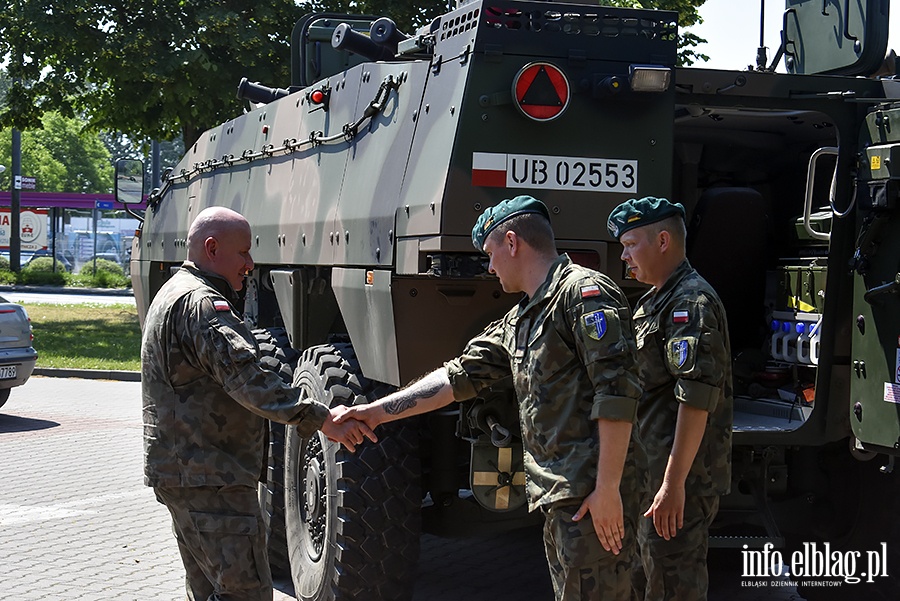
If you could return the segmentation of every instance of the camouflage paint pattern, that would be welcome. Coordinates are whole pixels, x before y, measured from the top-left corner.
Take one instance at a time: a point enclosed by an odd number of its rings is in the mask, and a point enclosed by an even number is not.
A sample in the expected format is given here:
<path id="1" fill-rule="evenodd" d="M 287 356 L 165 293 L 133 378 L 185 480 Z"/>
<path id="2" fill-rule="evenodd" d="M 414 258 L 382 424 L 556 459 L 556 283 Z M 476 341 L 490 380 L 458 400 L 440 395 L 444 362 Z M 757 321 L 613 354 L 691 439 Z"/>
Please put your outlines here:
<path id="1" fill-rule="evenodd" d="M 445 364 L 456 399 L 470 399 L 511 374 L 519 404 L 520 423 L 523 436 L 526 488 L 530 511 L 560 500 L 583 498 L 594 489 L 599 449 L 596 419 L 634 421 L 640 394 L 630 311 L 621 290 L 603 274 L 573 264 L 566 255 L 561 255 L 531 299 L 526 298 L 472 340 L 461 356 Z M 632 446 L 626 461 L 627 472 L 644 458 L 635 428 L 632 432 Z M 622 490 L 630 490 L 640 485 L 623 477 Z M 591 321 L 602 315 L 605 324 L 601 327 Z"/>
<path id="2" fill-rule="evenodd" d="M 141 355 L 145 462 L 145 483 L 150 486 L 185 487 L 238 485 L 255 487 L 262 472 L 267 419 L 298 426 L 302 435 L 308 436 L 321 427 L 329 409 L 315 401 L 300 398 L 301 391 L 283 383 L 278 375 L 262 368 L 258 361 L 258 348 L 252 334 L 228 302 L 235 295 L 229 284 L 218 276 L 198 270 L 192 263 L 186 263 L 162 288 L 150 307 L 144 327 Z"/>

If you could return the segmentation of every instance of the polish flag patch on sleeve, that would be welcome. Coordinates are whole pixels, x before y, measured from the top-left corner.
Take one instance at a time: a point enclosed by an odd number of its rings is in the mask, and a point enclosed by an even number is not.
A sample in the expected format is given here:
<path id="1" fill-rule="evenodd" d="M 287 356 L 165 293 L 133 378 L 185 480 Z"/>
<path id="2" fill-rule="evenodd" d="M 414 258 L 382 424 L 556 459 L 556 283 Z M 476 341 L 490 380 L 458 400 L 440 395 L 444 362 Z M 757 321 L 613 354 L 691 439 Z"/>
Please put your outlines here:
<path id="1" fill-rule="evenodd" d="M 689 320 L 689 315 L 688 311 L 674 311 L 672 318 L 673 323 L 687 323 Z"/>
<path id="2" fill-rule="evenodd" d="M 588 298 L 598 296 L 602 293 L 601 292 L 599 286 L 595 285 L 581 287 L 581 298 Z"/>
<path id="3" fill-rule="evenodd" d="M 226 311 L 230 311 L 231 308 L 228 302 L 223 300 L 215 300 L 213 304 L 214 304 L 214 309 L 219 312 Z"/>

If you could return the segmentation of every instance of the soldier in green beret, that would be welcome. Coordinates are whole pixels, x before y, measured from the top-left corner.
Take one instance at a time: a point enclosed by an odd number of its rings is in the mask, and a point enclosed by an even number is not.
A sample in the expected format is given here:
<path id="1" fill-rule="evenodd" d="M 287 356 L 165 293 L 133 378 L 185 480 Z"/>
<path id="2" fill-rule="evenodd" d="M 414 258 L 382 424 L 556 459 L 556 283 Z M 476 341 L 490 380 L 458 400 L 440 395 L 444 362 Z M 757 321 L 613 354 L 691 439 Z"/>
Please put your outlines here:
<path id="1" fill-rule="evenodd" d="M 489 271 L 498 276 L 504 291 L 525 294 L 518 304 L 468 343 L 463 354 L 402 390 L 369 405 L 355 406 L 344 416 L 364 420 L 370 427 L 443 407 L 455 401 L 470 399 L 511 375 L 518 398 L 524 450 L 528 509 L 542 511 L 545 517 L 544 542 L 557 600 L 593 599 L 625 600 L 631 598 L 631 572 L 641 488 L 638 464 L 644 456 L 633 424 L 640 394 L 630 310 L 623 292 L 605 275 L 572 263 L 567 255 L 558 255 L 546 205 L 530 196 L 518 196 L 485 210 L 472 232 L 474 247 L 489 256 Z"/>
<path id="2" fill-rule="evenodd" d="M 733 404 L 730 343 L 724 306 L 714 290 L 691 266 L 686 258 L 684 208 L 663 198 L 646 197 L 621 203 L 609 216 L 608 231 L 623 244 L 622 257 L 635 279 L 653 286 L 638 302 L 634 315 L 639 367 L 643 392 L 638 408 L 639 432 L 648 452 L 650 485 L 644 516 L 639 527 L 639 546 L 645 580 L 635 569 L 635 589 L 643 600 L 706 600 L 708 587 L 707 556 L 709 527 L 717 512 L 720 495 L 729 493 L 731 478 L 731 447 Z"/>

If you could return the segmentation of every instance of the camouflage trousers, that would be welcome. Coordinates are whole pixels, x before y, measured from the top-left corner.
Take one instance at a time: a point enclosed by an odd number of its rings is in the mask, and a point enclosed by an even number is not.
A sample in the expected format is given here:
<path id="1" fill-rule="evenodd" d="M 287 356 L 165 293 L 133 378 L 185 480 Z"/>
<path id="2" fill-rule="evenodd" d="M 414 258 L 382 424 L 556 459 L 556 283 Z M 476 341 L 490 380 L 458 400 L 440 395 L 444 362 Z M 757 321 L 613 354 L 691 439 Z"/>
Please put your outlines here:
<path id="1" fill-rule="evenodd" d="M 223 487 L 158 487 L 154 489 L 158 501 L 166 505 L 172 515 L 174 531 L 186 573 L 186 591 L 188 601 L 269 601 L 273 599 L 272 583 L 266 547 L 266 529 L 262 520 L 257 489 L 245 486 L 227 486 Z"/>
<path id="2" fill-rule="evenodd" d="M 636 599 L 643 601 L 706 601 L 709 583 L 707 565 L 709 537 L 709 528 L 718 510 L 719 496 L 696 496 L 688 495 L 685 500 L 684 527 L 678 531 L 676 536 L 667 541 L 658 535 L 650 518 L 640 518 L 638 529 L 638 544 L 639 552 L 635 557 L 632 581 Z M 649 498 L 646 507 L 653 501 Z"/>
<path id="3" fill-rule="evenodd" d="M 582 501 L 565 500 L 553 504 L 543 510 L 545 515 L 544 534 L 544 544 L 556 600 L 561 601 L 626 601 L 630 598 L 632 559 L 635 552 L 636 536 L 634 517 L 626 509 L 624 546 L 618 556 L 605 550 L 598 539 L 589 513 L 578 522 L 572 520 Z M 627 501 L 623 497 L 623 504 L 628 507 Z"/>

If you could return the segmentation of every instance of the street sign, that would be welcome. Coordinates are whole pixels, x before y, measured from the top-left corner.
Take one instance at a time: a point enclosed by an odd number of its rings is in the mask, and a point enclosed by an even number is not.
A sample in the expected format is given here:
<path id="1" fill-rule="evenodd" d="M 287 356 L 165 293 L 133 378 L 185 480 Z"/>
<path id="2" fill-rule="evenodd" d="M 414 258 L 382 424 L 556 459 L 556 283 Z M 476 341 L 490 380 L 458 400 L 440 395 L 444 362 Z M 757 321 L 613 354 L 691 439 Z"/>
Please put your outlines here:
<path id="1" fill-rule="evenodd" d="M 14 177 L 14 189 L 19 190 L 34 190 L 36 186 L 36 178 L 34 177 L 24 176 L 18 175 Z"/>
<path id="2" fill-rule="evenodd" d="M 95 208 L 102 210 L 111 210 L 115 207 L 113 201 L 104 201 L 96 200 L 95 203 Z"/>
<path id="3" fill-rule="evenodd" d="M 564 73 L 552 63 L 536 62 L 527 65 L 521 69 L 514 79 L 513 84 L 513 95 L 517 108 L 526 116 L 533 120 L 542 122 L 551 121 L 559 117 L 565 110 L 568 105 L 570 97 L 569 83 Z"/>

